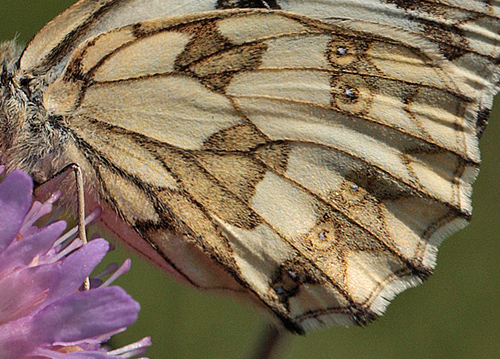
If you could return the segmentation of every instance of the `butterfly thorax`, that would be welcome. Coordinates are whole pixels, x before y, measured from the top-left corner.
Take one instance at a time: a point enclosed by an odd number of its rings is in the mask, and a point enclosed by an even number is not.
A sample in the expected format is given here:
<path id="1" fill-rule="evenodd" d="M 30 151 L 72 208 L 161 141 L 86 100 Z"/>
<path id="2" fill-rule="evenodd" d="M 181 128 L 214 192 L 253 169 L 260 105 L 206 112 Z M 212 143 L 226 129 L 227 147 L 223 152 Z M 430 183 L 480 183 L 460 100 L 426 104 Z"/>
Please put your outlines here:
<path id="1" fill-rule="evenodd" d="M 22 49 L 13 42 L 7 42 L 0 45 L 0 161 L 9 170 L 20 169 L 30 174 L 36 182 L 42 182 L 50 176 L 57 169 L 53 169 L 52 162 L 59 154 L 64 135 L 64 131 L 60 125 L 59 119 L 49 116 L 41 103 L 41 92 L 43 77 L 38 77 L 34 80 L 20 74 L 18 63 Z"/>

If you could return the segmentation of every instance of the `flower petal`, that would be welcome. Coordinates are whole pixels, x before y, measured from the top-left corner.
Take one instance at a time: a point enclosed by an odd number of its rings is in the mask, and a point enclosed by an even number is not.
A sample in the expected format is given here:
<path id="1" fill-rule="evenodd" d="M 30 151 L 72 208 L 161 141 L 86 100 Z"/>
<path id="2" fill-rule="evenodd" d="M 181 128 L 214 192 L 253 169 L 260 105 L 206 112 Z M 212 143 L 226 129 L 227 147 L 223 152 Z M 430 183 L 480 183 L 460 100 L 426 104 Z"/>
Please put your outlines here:
<path id="1" fill-rule="evenodd" d="M 31 178 L 21 171 L 15 170 L 0 183 L 0 252 L 4 250 L 15 238 L 21 227 L 25 216 L 28 212 L 31 205 L 33 184 Z"/>
<path id="2" fill-rule="evenodd" d="M 12 321 L 0 326 L 0 351 L 2 359 L 14 359 L 23 358 L 33 350 L 36 348 L 36 343 L 30 340 L 29 336 L 31 325 L 29 316 L 13 321 Z"/>
<path id="3" fill-rule="evenodd" d="M 98 238 L 91 241 L 67 257 L 62 264 L 62 271 L 64 274 L 60 279 L 56 287 L 51 290 L 49 300 L 72 294 L 79 288 L 87 277 L 89 277 L 92 271 L 106 254 L 109 248 L 109 244 L 103 239 Z"/>
<path id="4" fill-rule="evenodd" d="M 50 287 L 57 278 L 55 265 L 41 267 L 27 268 L 14 272 L 0 281 L 0 293 L 3 293 L 0 297 L 0 325 L 10 321 L 15 320 L 37 310 L 47 298 L 47 293 Z"/>
<path id="5" fill-rule="evenodd" d="M 51 345 L 55 343 L 77 343 L 86 339 L 110 333 L 128 326 L 135 322 L 140 306 L 122 289 L 118 287 L 107 287 L 76 293 L 61 300 L 54 302 L 35 315 L 33 322 L 32 339 L 40 344 Z"/>
<path id="6" fill-rule="evenodd" d="M 56 352 L 48 349 L 41 348 L 37 348 L 32 354 L 29 358 L 39 358 L 62 359 L 118 359 L 118 357 L 108 355 L 106 352 L 88 351 L 81 352 L 77 351 L 69 353 Z"/>
<path id="7" fill-rule="evenodd" d="M 24 238 L 11 244 L 4 252 L 0 253 L 0 272 L 3 272 L 11 268 L 14 268 L 21 265 L 26 266 L 31 263 L 35 256 L 47 253 L 51 248 L 53 244 L 60 236 L 66 227 L 66 222 L 62 221 L 58 221 L 40 229 L 37 233 L 32 236 Z"/>

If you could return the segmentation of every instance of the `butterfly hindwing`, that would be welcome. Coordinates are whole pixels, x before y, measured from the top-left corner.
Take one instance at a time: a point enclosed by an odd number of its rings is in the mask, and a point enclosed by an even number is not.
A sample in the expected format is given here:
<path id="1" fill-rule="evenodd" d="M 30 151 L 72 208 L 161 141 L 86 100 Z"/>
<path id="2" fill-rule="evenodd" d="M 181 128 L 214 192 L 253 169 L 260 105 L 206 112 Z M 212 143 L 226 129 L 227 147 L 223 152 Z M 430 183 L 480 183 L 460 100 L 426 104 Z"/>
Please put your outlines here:
<path id="1" fill-rule="evenodd" d="M 367 322 L 382 313 L 390 298 L 409 286 L 417 284 L 432 272 L 437 246 L 446 234 L 463 226 L 470 215 L 470 185 L 477 171 L 478 155 L 474 114 L 482 98 L 462 92 L 464 77 L 469 83 L 474 74 L 455 76 L 456 65 L 441 56 L 434 43 L 407 32 L 379 24 L 385 35 L 359 30 L 359 23 L 325 22 L 281 12 L 235 10 L 148 21 L 116 29 L 89 39 L 75 50 L 64 71 L 44 92 L 44 105 L 53 116 L 61 116 L 71 136 L 70 143 L 85 155 L 82 165 L 97 184 L 97 195 L 149 244 L 150 257 L 197 287 L 249 295 L 279 318 L 289 329 L 298 331 L 324 323 Z"/>

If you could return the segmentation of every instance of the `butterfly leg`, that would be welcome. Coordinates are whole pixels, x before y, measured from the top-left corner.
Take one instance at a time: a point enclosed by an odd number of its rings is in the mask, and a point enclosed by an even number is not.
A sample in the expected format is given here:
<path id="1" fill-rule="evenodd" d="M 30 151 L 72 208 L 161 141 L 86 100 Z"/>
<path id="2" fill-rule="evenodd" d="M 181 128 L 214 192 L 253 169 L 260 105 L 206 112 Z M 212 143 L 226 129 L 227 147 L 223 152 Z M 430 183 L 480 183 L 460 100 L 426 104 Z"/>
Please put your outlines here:
<path id="1" fill-rule="evenodd" d="M 83 176 L 81 168 L 77 163 L 71 163 L 59 171 L 57 173 L 41 184 L 35 189 L 35 196 L 40 196 L 51 191 L 56 187 L 72 172 L 75 177 L 75 183 L 77 194 L 77 217 L 78 235 L 85 245 L 87 243 L 87 239 L 85 225 L 85 208 L 84 187 Z M 83 285 L 83 289 L 86 290 L 90 289 L 90 285 L 89 278 L 86 279 Z"/>

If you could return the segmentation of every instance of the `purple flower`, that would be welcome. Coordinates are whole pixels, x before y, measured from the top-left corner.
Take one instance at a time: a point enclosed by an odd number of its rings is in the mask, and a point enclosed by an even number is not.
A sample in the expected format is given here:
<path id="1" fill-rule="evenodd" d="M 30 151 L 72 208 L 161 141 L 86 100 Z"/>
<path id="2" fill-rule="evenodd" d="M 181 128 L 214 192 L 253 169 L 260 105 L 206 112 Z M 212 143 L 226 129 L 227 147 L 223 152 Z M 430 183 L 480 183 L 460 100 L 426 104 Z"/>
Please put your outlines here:
<path id="1" fill-rule="evenodd" d="M 104 239 L 96 239 L 84 245 L 78 239 L 68 244 L 60 237 L 67 224 L 63 221 L 58 221 L 40 228 L 33 225 L 39 218 L 51 212 L 53 204 L 61 192 L 55 193 L 46 203 L 32 202 L 32 180 L 21 171 L 13 171 L 0 185 L 0 359 L 52 358 L 56 359 L 125 358 L 143 354 L 150 344 L 149 337 L 120 349 L 109 351 L 100 345 L 114 334 L 123 331 L 137 319 L 139 305 L 121 287 L 109 286 L 110 282 L 128 270 L 131 261 L 126 261 L 121 267 L 108 270 L 114 273 L 106 283 L 96 279 L 91 280 L 91 290 L 81 291 L 82 284 L 110 248 Z"/>

